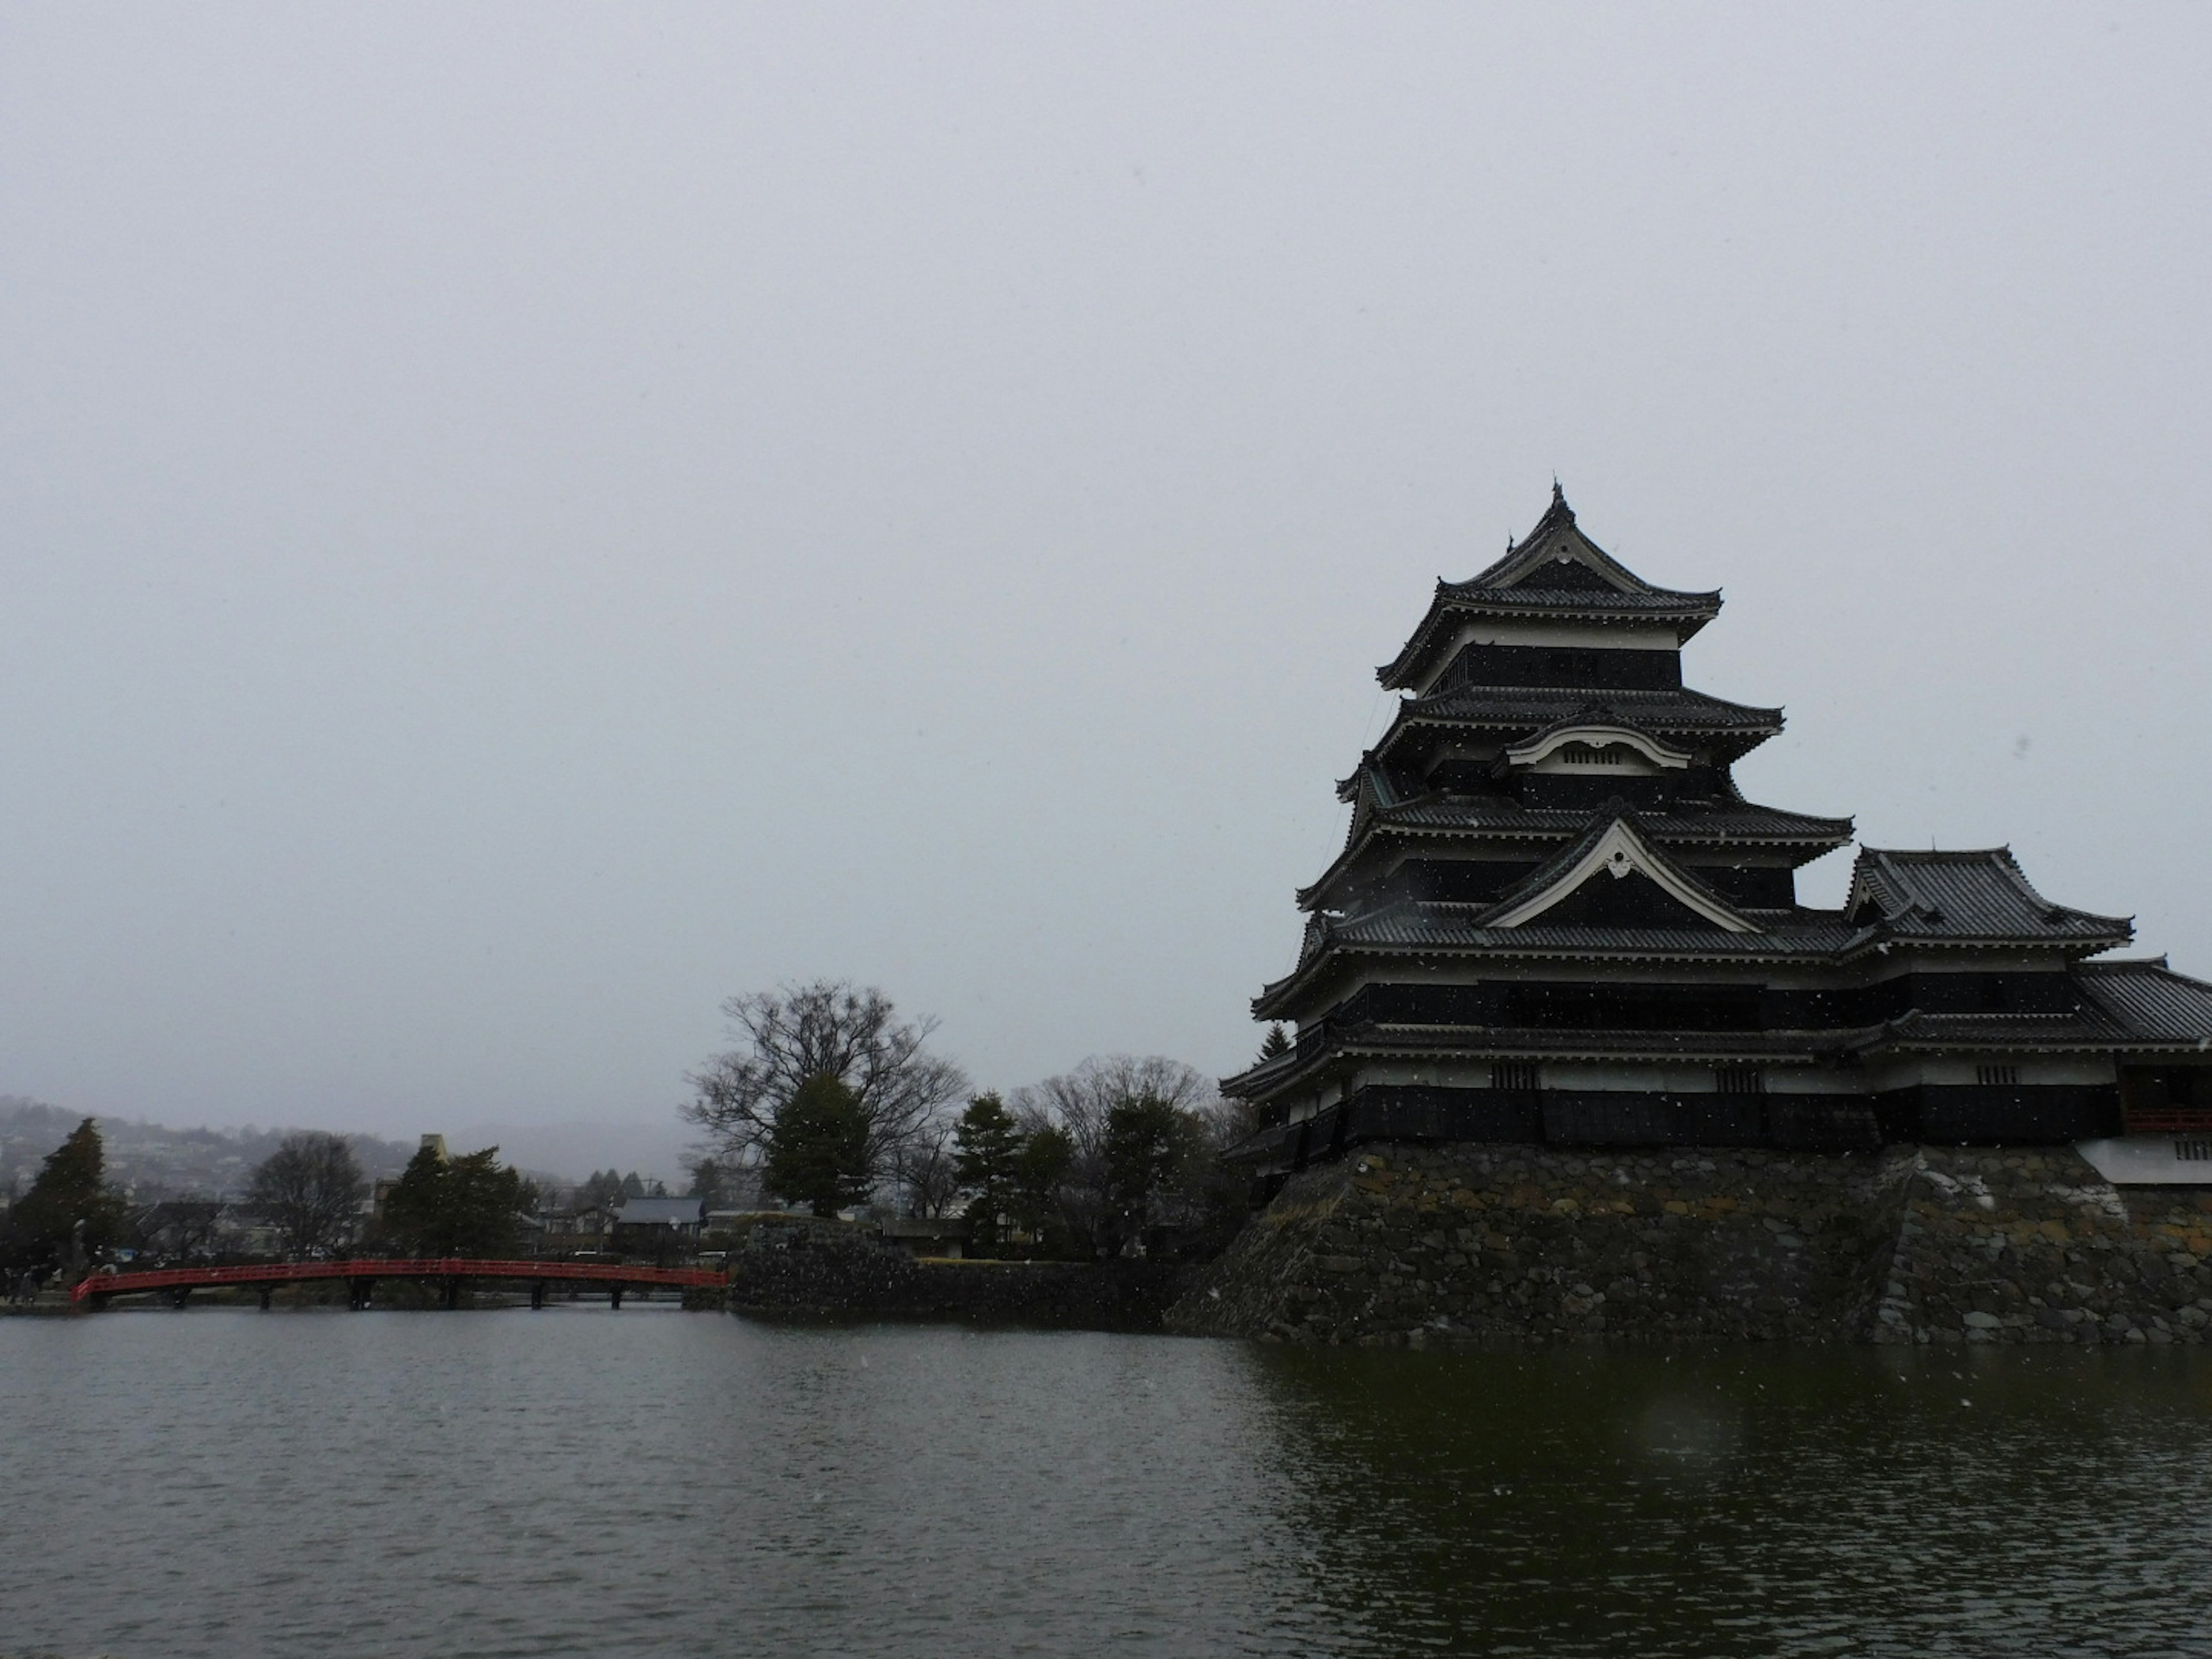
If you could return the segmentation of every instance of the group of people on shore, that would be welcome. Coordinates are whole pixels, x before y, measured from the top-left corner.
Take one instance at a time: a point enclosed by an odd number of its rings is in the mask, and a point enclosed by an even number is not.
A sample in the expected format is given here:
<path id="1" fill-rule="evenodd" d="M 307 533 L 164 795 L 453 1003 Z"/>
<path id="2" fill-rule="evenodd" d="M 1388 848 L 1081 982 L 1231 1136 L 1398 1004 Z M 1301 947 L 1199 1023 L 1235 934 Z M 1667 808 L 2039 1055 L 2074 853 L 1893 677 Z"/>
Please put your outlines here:
<path id="1" fill-rule="evenodd" d="M 12 1306 L 29 1305 L 34 1303 L 53 1270 L 46 1267 L 36 1267 L 4 1275 L 6 1304 Z"/>

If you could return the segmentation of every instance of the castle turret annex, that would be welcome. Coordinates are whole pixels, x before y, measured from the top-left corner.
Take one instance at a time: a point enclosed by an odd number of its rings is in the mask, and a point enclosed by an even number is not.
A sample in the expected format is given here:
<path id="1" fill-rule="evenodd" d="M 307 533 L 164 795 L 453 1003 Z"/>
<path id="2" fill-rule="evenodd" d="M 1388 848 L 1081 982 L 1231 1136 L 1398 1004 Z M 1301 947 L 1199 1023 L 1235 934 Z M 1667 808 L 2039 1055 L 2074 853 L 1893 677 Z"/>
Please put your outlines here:
<path id="1" fill-rule="evenodd" d="M 1270 1177 L 1368 1142 L 1518 1142 L 1571 1146 L 1700 1146 L 1848 1151 L 1896 1141 L 2048 1145 L 2143 1133 L 2209 1138 L 2198 1152 L 2212 1170 L 2212 988 L 2151 960 L 2094 960 L 2132 939 L 2131 921 L 2050 902 L 2007 851 L 1862 850 L 1842 908 L 1813 909 L 1796 902 L 1795 871 L 1853 839 L 1853 823 L 1748 802 L 1730 775 L 1734 763 L 1783 728 L 1781 711 L 1728 702 L 1683 685 L 1680 648 L 1721 610 L 1721 594 L 1652 586 L 1590 540 L 1556 486 L 1552 505 L 1529 534 L 1471 580 L 1439 583 L 1425 617 L 1379 679 L 1402 696 L 1386 732 L 1338 788 L 1352 815 L 1342 853 L 1297 899 L 1309 916 L 1296 967 L 1254 1000 L 1255 1017 L 1295 1025 L 1293 1044 L 1222 1085 L 1254 1104 L 1261 1127 L 1241 1154 Z"/>

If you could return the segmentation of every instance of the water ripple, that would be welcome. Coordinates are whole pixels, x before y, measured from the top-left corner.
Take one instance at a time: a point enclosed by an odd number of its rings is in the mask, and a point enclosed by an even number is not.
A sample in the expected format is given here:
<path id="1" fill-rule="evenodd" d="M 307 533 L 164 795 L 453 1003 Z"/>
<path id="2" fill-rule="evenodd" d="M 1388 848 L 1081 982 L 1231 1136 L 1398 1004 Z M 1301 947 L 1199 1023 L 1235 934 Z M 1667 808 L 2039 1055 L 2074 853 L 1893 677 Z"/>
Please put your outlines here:
<path id="1" fill-rule="evenodd" d="M 2194 1352 L 1975 1352 L 1960 1358 L 1784 1350 L 1486 1355 L 1311 1353 L 1166 1339 L 903 1328 L 780 1328 L 665 1310 L 559 1309 L 532 1314 L 156 1312 L 0 1323 L 0 1419 L 9 1431 L 0 1650 L 157 1659 L 960 1653 L 2012 1656 L 2212 1654 L 2212 1364 Z"/>

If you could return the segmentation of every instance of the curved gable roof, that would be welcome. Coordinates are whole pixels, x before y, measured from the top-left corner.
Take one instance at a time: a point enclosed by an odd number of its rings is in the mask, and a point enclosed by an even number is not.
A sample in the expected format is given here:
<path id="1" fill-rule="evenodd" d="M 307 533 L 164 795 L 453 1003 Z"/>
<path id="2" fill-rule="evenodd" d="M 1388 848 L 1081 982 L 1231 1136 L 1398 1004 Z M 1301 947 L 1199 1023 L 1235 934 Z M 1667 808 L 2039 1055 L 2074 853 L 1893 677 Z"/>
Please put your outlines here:
<path id="1" fill-rule="evenodd" d="M 1449 638 L 1452 621 L 1466 616 L 1512 616 L 1576 621 L 1674 623 L 1681 641 L 1718 613 L 1722 601 L 1719 591 L 1694 592 L 1664 589 L 1650 584 L 1623 566 L 1581 531 L 1556 482 L 1552 504 L 1531 532 L 1488 568 L 1462 582 L 1438 580 L 1428 613 L 1393 661 L 1376 670 L 1382 685 L 1394 690 L 1414 684 Z"/>
<path id="2" fill-rule="evenodd" d="M 1639 832 L 1632 813 L 1617 810 L 1592 826 L 1591 830 L 1524 879 L 1495 905 L 1473 919 L 1475 927 L 1512 929 L 1539 918 L 1600 877 L 1613 881 L 1640 875 L 1696 921 L 1730 933 L 1757 933 L 1759 927 L 1670 859 Z"/>

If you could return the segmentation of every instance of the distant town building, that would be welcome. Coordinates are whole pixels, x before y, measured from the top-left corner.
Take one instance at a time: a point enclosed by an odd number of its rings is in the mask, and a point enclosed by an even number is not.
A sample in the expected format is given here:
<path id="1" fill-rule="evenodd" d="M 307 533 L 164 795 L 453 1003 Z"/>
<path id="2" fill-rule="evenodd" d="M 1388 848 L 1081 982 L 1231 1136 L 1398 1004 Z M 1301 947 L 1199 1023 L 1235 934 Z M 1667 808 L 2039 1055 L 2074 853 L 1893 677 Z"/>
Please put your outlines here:
<path id="1" fill-rule="evenodd" d="M 1402 696 L 1386 732 L 1338 787 L 1352 814 L 1344 848 L 1298 902 L 1310 915 L 1296 967 L 1255 1000 L 1255 1017 L 1295 1024 L 1292 1045 L 1222 1084 L 1255 1105 L 1262 1127 L 1241 1153 L 1270 1177 L 1372 1140 L 1474 1140 L 1598 1146 L 1705 1145 L 1850 1150 L 1895 1140 L 2048 1143 L 2134 1135 L 2175 1137 L 2160 1168 L 2175 1168 L 2192 1146 L 2211 1174 L 2212 1104 L 2212 988 L 2153 960 L 2091 960 L 2132 939 L 2131 921 L 2052 903 L 2035 890 L 2009 851 L 1862 850 L 1842 908 L 1813 909 L 1796 902 L 1795 871 L 1852 839 L 1852 823 L 1753 804 L 1737 790 L 1732 764 L 1783 728 L 1781 710 L 1732 703 L 1683 686 L 1680 647 L 1720 611 L 1721 594 L 1655 587 L 1598 548 L 1556 489 L 1549 511 L 1498 562 L 1466 582 L 1439 582 L 1426 616 L 1379 679 Z"/>
<path id="2" fill-rule="evenodd" d="M 703 1229 L 707 1205 L 704 1198 L 654 1196 L 627 1198 L 613 1212 L 613 1234 L 618 1247 L 629 1249 L 648 1247 L 653 1239 L 696 1239 Z"/>
<path id="3" fill-rule="evenodd" d="M 945 1259 L 961 1259 L 963 1254 L 967 1227 L 964 1218 L 891 1218 L 879 1222 L 879 1238 L 915 1256 Z"/>

